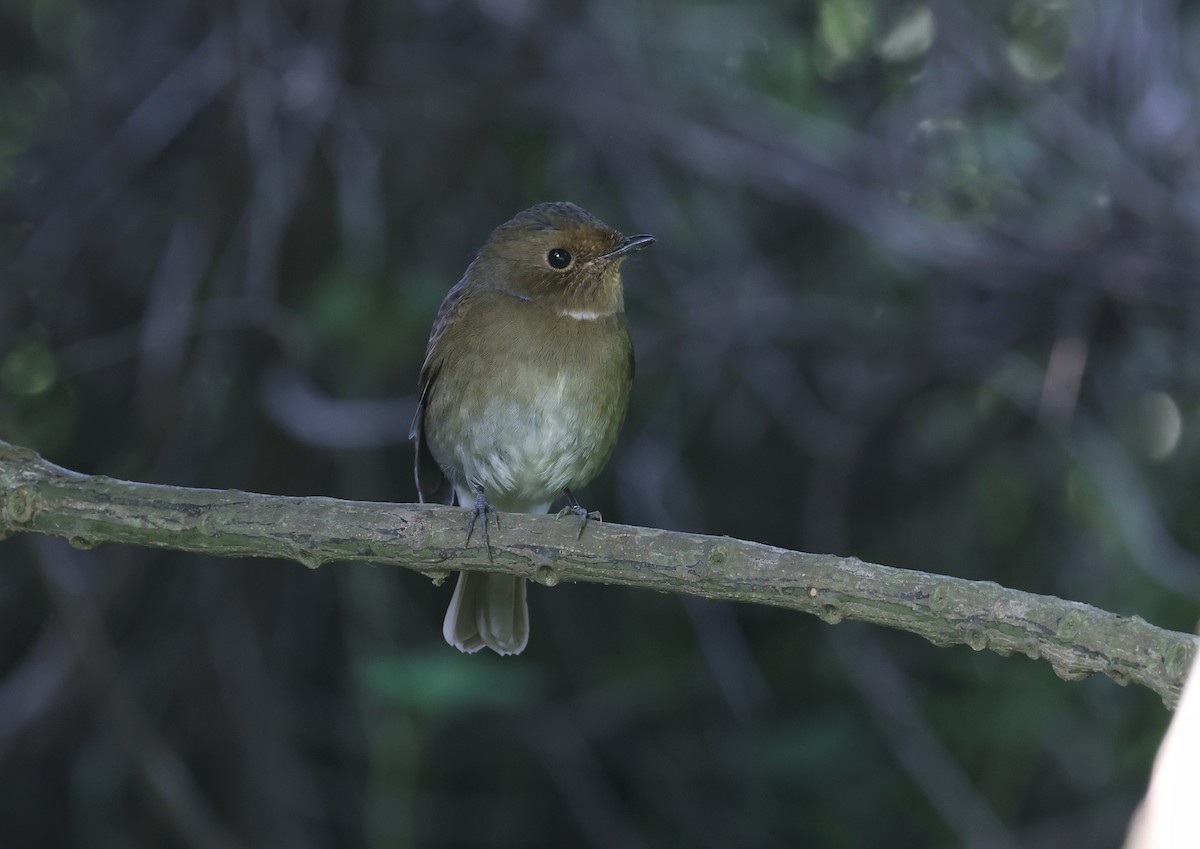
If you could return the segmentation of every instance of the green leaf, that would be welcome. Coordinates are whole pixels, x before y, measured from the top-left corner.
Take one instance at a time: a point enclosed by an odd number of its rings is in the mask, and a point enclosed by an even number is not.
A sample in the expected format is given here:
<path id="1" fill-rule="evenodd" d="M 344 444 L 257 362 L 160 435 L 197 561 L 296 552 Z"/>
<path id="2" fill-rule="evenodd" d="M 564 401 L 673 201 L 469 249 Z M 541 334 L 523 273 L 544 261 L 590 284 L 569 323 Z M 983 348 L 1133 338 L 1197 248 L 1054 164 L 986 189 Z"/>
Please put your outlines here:
<path id="1" fill-rule="evenodd" d="M 818 23 L 821 39 L 835 60 L 842 62 L 852 61 L 861 55 L 873 32 L 873 6 L 866 0 L 825 0 L 819 9 Z"/>
<path id="2" fill-rule="evenodd" d="M 43 394 L 53 386 L 57 377 L 57 366 L 53 353 L 41 338 L 29 338 L 11 351 L 0 363 L 0 384 L 15 395 L 32 396 Z"/>
<path id="3" fill-rule="evenodd" d="M 537 670 L 529 665 L 486 655 L 465 655 L 447 648 L 439 648 L 425 653 L 377 656 L 358 662 L 355 672 L 360 686 L 371 697 L 395 707 L 419 713 L 439 715 L 485 708 L 517 708 L 533 703 L 540 697 L 543 681 Z"/>

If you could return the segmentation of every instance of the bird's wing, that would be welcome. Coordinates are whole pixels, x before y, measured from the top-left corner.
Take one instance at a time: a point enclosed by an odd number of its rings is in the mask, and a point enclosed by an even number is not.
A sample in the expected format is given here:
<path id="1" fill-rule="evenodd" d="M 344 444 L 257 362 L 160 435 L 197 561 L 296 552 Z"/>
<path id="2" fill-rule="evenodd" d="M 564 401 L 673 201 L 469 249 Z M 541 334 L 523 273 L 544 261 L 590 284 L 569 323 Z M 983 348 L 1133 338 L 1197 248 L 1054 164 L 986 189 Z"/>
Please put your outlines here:
<path id="1" fill-rule="evenodd" d="M 453 504 L 454 488 L 430 452 L 425 435 L 425 412 L 442 363 L 438 343 L 446 327 L 462 310 L 466 290 L 464 278 L 449 292 L 441 305 L 432 329 L 419 381 L 417 406 L 409 435 L 415 444 L 414 475 L 420 503 Z"/>

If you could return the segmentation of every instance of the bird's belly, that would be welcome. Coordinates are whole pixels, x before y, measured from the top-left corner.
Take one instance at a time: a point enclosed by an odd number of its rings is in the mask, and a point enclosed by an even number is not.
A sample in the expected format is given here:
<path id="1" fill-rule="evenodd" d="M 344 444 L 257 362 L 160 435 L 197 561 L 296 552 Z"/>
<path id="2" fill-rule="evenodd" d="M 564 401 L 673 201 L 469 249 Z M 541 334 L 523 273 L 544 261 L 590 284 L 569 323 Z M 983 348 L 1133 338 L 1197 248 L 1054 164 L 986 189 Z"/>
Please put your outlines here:
<path id="1" fill-rule="evenodd" d="M 466 484 L 482 486 L 487 497 L 498 509 L 524 511 L 554 500 L 566 487 L 582 487 L 598 473 L 610 454 L 624 410 L 605 410 L 589 390 L 589 380 L 573 380 L 569 373 L 562 373 L 551 379 L 538 381 L 538 389 L 526 394 L 497 392 L 491 395 L 477 411 L 460 410 L 463 439 L 453 447 L 455 464 L 462 471 Z"/>

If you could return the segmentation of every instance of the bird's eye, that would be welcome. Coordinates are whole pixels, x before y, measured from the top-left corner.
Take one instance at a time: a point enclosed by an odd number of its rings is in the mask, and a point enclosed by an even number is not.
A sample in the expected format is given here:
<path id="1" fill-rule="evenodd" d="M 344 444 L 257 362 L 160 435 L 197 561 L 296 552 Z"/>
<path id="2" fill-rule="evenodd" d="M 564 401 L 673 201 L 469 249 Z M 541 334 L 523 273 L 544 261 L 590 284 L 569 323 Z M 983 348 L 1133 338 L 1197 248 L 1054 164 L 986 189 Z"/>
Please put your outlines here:
<path id="1" fill-rule="evenodd" d="M 558 270 L 566 269 L 572 262 L 572 256 L 567 250 L 560 248 L 556 248 L 549 251 L 547 255 L 547 262 L 551 268 Z"/>

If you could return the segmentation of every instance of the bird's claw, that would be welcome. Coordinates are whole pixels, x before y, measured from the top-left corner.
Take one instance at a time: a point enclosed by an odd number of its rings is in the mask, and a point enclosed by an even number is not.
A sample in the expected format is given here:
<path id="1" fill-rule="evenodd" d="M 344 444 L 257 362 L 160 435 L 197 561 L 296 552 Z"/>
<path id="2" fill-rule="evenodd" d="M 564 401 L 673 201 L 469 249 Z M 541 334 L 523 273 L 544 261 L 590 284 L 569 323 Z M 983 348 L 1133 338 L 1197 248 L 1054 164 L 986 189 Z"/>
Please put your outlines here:
<path id="1" fill-rule="evenodd" d="M 482 525 L 489 562 L 494 558 L 490 543 L 489 522 L 489 513 L 498 528 L 500 527 L 499 514 L 486 498 L 481 487 L 477 488 L 475 502 L 467 529 L 467 534 L 465 546 L 469 546 L 471 537 L 477 521 L 482 518 Z"/>
<path id="2" fill-rule="evenodd" d="M 573 495 L 569 490 L 564 490 L 569 502 L 569 504 L 560 510 L 556 517 L 558 519 L 569 513 L 581 518 L 580 524 L 577 536 L 577 540 L 581 538 L 589 518 L 599 522 L 603 523 L 603 517 L 599 511 L 589 511 L 580 505 Z"/>

